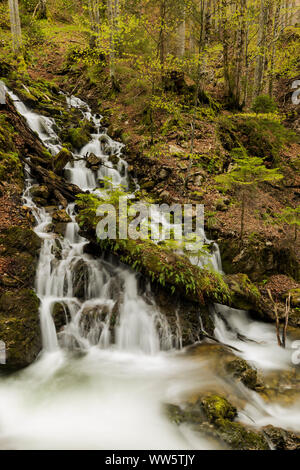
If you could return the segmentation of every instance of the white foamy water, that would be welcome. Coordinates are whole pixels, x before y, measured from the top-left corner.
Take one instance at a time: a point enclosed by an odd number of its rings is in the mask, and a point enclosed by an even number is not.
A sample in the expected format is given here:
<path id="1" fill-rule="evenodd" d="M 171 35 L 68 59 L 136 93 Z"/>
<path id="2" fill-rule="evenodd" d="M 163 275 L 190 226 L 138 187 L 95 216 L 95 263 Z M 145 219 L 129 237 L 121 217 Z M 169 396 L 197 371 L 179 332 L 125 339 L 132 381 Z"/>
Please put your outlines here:
<path id="1" fill-rule="evenodd" d="M 41 301 L 40 314 L 43 350 L 37 361 L 25 370 L 6 378 L 0 378 L 0 449 L 202 449 L 219 448 L 219 444 L 193 431 L 190 427 L 173 425 L 165 416 L 164 404 L 170 402 L 179 403 L 185 396 L 219 380 L 205 366 L 205 361 L 195 361 L 176 350 L 181 345 L 180 330 L 173 335 L 167 321 L 152 301 L 147 301 L 140 293 L 136 275 L 125 267 L 103 259 L 95 258 L 85 253 L 86 240 L 79 235 L 79 227 L 75 221 L 75 204 L 69 204 L 67 211 L 71 218 L 63 238 L 48 231 L 52 221 L 51 215 L 34 203 L 29 191 L 34 181 L 28 176 L 24 198 L 26 205 L 30 207 L 36 219 L 35 231 L 43 241 L 36 276 L 36 291 Z M 84 118 L 90 120 L 95 129 L 90 141 L 75 157 L 75 161 L 67 165 L 65 172 L 68 180 L 82 189 L 101 194 L 98 181 L 109 177 L 113 185 L 128 186 L 127 165 L 122 158 L 122 146 L 101 132 L 101 117 L 93 115 L 88 105 L 76 97 L 67 98 L 68 105 L 79 108 Z M 245 313 L 215 306 L 216 337 L 228 344 L 238 347 L 244 357 L 266 369 L 287 367 L 288 358 L 275 344 L 275 333 L 269 326 L 251 321 Z M 45 146 L 55 155 L 62 147 L 55 130 L 55 122 L 29 110 L 13 93 L 9 93 L 17 109 L 25 118 L 30 128 L 38 133 Z M 192 260 L 201 266 L 209 265 L 221 273 L 222 267 L 218 246 L 214 243 L 212 255 Z M 259 423 L 267 419 L 260 402 L 254 393 L 246 412 Z M 57 334 L 52 314 L 57 303 L 63 304 L 68 324 Z M 97 173 L 87 168 L 84 157 L 92 153 L 102 160 Z M 283 412 L 274 405 L 266 414 L 273 423 L 282 423 Z M 117 156 L 117 165 L 110 161 L 110 155 Z M 285 420 L 287 426 L 293 426 L 295 419 Z M 227 318 L 227 328 L 218 311 Z M 248 338 L 242 342 L 237 333 Z"/>

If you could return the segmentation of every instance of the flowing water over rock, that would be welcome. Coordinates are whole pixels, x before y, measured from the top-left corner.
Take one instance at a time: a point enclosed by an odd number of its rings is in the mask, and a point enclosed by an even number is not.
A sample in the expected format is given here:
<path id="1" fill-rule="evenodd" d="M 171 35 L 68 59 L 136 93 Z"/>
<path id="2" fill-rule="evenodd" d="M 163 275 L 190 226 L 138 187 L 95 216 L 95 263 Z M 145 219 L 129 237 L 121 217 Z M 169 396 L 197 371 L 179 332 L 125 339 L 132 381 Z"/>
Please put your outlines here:
<path id="1" fill-rule="evenodd" d="M 25 204 L 30 207 L 36 219 L 35 231 L 43 241 L 36 277 L 36 291 L 41 301 L 40 316 L 43 344 L 43 350 L 37 362 L 25 370 L 0 381 L 0 448 L 39 449 L 43 448 L 118 449 L 199 449 L 220 448 L 219 444 L 195 432 L 187 426 L 171 424 L 164 413 L 164 403 L 179 403 L 190 395 L 221 381 L 209 368 L 205 357 L 195 360 L 180 349 L 180 327 L 176 334 L 172 333 L 167 320 L 152 301 L 147 301 L 140 291 L 136 275 L 130 270 L 107 259 L 96 259 L 84 251 L 88 241 L 81 237 L 75 218 L 75 204 L 69 204 L 67 211 L 70 218 L 63 239 L 51 231 L 52 217 L 45 209 L 37 206 L 31 198 L 30 189 L 35 182 L 28 177 L 24 197 Z M 128 186 L 127 165 L 122 158 L 122 146 L 101 132 L 101 118 L 93 115 L 88 105 L 76 97 L 67 98 L 68 106 L 79 108 L 85 118 L 91 121 L 95 129 L 90 141 L 64 170 L 69 180 L 85 191 L 102 193 L 97 182 L 109 177 L 114 185 Z M 246 313 L 216 305 L 212 313 L 215 317 L 216 335 L 218 339 L 239 349 L 241 356 L 264 369 L 279 369 L 289 367 L 290 351 L 284 352 L 276 346 L 276 336 L 272 326 L 250 321 Z M 264 409 L 264 403 L 255 393 L 243 390 L 247 400 L 245 412 L 241 419 L 253 421 L 259 425 L 270 423 L 295 428 L 300 413 L 298 407 L 284 412 L 273 404 Z M 62 148 L 52 119 L 41 116 L 31 111 L 10 91 L 10 96 L 15 102 L 16 109 L 25 117 L 30 128 L 37 132 L 44 144 L 54 156 Z M 210 262 L 215 270 L 223 270 L 218 247 L 215 243 L 213 255 L 194 262 L 200 265 Z M 102 161 L 97 173 L 88 168 L 84 157 L 92 154 Z M 58 309 L 63 318 L 58 328 L 55 313 Z M 116 155 L 118 160 L 115 167 L 110 160 L 110 155 Z"/>

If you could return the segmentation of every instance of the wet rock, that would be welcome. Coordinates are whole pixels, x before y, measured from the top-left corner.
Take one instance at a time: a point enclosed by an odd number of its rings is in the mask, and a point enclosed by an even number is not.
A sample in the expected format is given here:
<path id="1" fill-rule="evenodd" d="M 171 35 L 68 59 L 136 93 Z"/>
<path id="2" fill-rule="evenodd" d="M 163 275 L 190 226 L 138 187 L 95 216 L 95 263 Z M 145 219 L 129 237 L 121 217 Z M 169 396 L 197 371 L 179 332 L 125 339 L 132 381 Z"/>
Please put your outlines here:
<path id="1" fill-rule="evenodd" d="M 22 289 L 4 292 L 0 297 L 0 339 L 5 342 L 7 362 L 2 367 L 6 369 L 17 369 L 25 367 L 30 364 L 35 360 L 41 349 L 41 337 L 39 319 L 39 300 L 33 291 L 29 289 Z"/>
<path id="2" fill-rule="evenodd" d="M 93 341 L 96 345 L 99 342 L 100 336 L 106 321 L 108 320 L 108 316 L 111 312 L 111 306 L 103 304 L 105 305 L 100 305 L 88 307 L 84 309 L 81 315 L 80 322 L 80 328 L 82 333 L 85 337 L 93 335 Z"/>
<path id="3" fill-rule="evenodd" d="M 73 156 L 71 152 L 67 149 L 63 148 L 54 158 L 53 165 L 53 170 L 56 174 L 61 175 L 65 167 L 69 162 L 73 161 Z"/>
<path id="4" fill-rule="evenodd" d="M 271 442 L 275 449 L 276 450 L 300 450 L 300 434 L 297 435 L 292 432 L 287 431 L 283 429 L 274 427 L 270 425 L 266 426 L 262 429 L 264 433 Z"/>
<path id="5" fill-rule="evenodd" d="M 86 166 L 89 168 L 97 167 L 95 168 L 97 169 L 101 162 L 101 159 L 94 154 L 92 153 L 90 153 L 86 161 Z"/>
<path id="6" fill-rule="evenodd" d="M 62 250 L 62 246 L 61 242 L 59 238 L 56 238 L 54 243 L 52 247 L 52 254 L 56 257 L 54 258 L 60 259 L 61 257 Z M 51 227 L 54 229 L 55 229 L 55 227 Z"/>
<path id="7" fill-rule="evenodd" d="M 52 311 L 52 315 L 56 329 L 57 333 L 58 332 L 66 325 L 67 325 L 71 318 L 70 312 L 67 305 L 64 303 L 56 302 L 53 306 Z"/>
<path id="8" fill-rule="evenodd" d="M 116 155 L 111 155 L 109 158 L 109 160 L 112 164 L 116 166 L 117 164 L 118 166 L 119 161 L 119 157 Z"/>
<path id="9" fill-rule="evenodd" d="M 235 378 L 242 382 L 245 386 L 253 390 L 263 390 L 263 385 L 258 378 L 258 374 L 256 370 L 250 367 L 248 363 L 243 359 L 237 358 L 228 362 L 225 366 L 226 371 L 230 374 Z"/>
<path id="10" fill-rule="evenodd" d="M 84 260 L 82 259 L 81 259 L 74 265 L 73 270 L 73 291 L 74 297 L 81 299 L 83 299 L 85 295 L 86 289 L 87 283 L 88 285 L 89 275 L 89 271 L 88 266 Z"/>
<path id="11" fill-rule="evenodd" d="M 53 231 L 57 234 L 62 236 L 63 237 L 65 236 L 67 224 L 63 222 L 58 222 L 54 224 L 53 225 Z"/>

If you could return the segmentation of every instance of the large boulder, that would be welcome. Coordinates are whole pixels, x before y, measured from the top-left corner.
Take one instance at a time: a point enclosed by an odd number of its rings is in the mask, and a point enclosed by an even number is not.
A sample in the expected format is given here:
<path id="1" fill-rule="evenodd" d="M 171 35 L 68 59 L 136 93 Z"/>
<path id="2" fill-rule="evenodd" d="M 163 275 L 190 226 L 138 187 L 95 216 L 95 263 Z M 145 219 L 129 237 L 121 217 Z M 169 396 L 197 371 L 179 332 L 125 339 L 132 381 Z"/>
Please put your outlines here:
<path id="1" fill-rule="evenodd" d="M 41 241 L 34 231 L 29 228 L 22 227 L 16 226 L 11 226 L 11 227 L 1 230 L 0 235 L 0 248 L 1 254 L 13 255 L 17 252 L 25 251 L 33 256 L 37 255 L 41 246 Z"/>
<path id="2" fill-rule="evenodd" d="M 1 366 L 7 370 L 14 369 L 19 369 L 27 366 L 35 360 L 41 349 L 41 335 L 39 319 L 39 300 L 32 289 L 21 289 L 20 290 L 6 291 L 0 297 L 0 339 L 5 343 L 6 359 L 6 364 Z"/>
<path id="3" fill-rule="evenodd" d="M 300 281 L 300 267 L 299 258 L 293 246 L 282 245 L 267 241 L 256 240 L 255 242 L 249 241 L 244 241 L 243 244 L 235 237 L 226 237 L 216 231 L 212 235 L 212 239 L 218 239 L 218 243 L 220 247 L 224 271 L 229 274 L 246 273 L 252 281 L 262 281 L 269 276 L 277 274 L 284 274 L 293 277 L 296 281 Z"/>

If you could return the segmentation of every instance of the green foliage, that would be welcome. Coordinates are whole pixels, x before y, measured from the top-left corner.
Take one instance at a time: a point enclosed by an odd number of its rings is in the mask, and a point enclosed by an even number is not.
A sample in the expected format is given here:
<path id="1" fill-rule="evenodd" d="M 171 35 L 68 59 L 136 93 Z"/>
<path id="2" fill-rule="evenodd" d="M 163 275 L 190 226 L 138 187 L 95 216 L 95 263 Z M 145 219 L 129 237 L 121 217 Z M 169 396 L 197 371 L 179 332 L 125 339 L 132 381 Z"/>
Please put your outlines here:
<path id="1" fill-rule="evenodd" d="M 261 95 L 257 97 L 256 97 L 254 101 L 253 102 L 252 107 L 251 109 L 256 113 L 264 113 L 262 114 L 270 113 L 274 113 L 279 110 L 278 109 L 277 105 L 274 99 L 272 98 L 268 95 Z"/>
<path id="2" fill-rule="evenodd" d="M 278 169 L 267 169 L 262 158 L 254 157 L 249 157 L 243 148 L 238 148 L 233 150 L 232 154 L 235 165 L 233 169 L 226 174 L 220 175 L 215 178 L 216 182 L 220 184 L 223 188 L 229 189 L 234 187 L 243 188 L 254 188 L 257 184 L 268 181 L 277 181 L 282 180 L 283 176 Z"/>
<path id="3" fill-rule="evenodd" d="M 295 233 L 295 240 L 297 239 L 297 235 L 298 229 L 300 226 L 300 206 L 295 207 L 297 208 L 287 207 L 281 212 L 282 213 L 276 214 L 276 220 L 279 224 L 283 223 L 288 225 L 294 227 Z"/>
<path id="4" fill-rule="evenodd" d="M 278 169 L 267 169 L 262 158 L 256 157 L 249 157 L 244 148 L 240 147 L 232 151 L 233 160 L 235 165 L 228 173 L 215 177 L 216 182 L 219 184 L 221 189 L 239 189 L 242 201 L 241 220 L 241 229 L 240 236 L 242 240 L 244 234 L 245 214 L 246 201 L 250 191 L 254 189 L 259 183 L 282 180 L 283 176 Z"/>
<path id="5" fill-rule="evenodd" d="M 219 117 L 219 133 L 220 139 L 225 149 L 230 152 L 237 147 L 244 147 L 249 155 L 264 158 L 276 163 L 283 147 L 288 144 L 298 140 L 295 133 L 284 127 L 281 123 L 278 115 L 263 115 L 240 114 L 231 117 L 225 116 Z"/>

